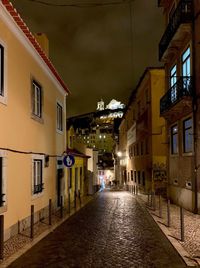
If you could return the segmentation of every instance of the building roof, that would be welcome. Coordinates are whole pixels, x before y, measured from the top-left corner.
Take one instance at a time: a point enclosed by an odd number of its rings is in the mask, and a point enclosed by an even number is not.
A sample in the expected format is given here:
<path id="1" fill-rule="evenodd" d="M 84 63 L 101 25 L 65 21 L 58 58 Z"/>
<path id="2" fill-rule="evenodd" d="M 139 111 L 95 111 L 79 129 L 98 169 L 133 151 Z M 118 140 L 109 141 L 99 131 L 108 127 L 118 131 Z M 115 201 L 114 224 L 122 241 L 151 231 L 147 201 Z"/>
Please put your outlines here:
<path id="1" fill-rule="evenodd" d="M 77 157 L 86 158 L 91 158 L 91 156 L 88 156 L 82 153 L 75 149 L 73 149 L 67 148 L 66 151 L 66 153 L 72 155 L 76 157 L 77 155 Z"/>
<path id="2" fill-rule="evenodd" d="M 1 0 L 2 3 L 11 16 L 14 20 L 15 22 L 25 35 L 38 53 L 42 59 L 48 67 L 56 79 L 62 87 L 67 93 L 70 93 L 69 89 L 67 87 L 62 79 L 58 73 L 50 60 L 42 49 L 38 42 L 37 41 L 34 36 L 29 29 L 22 19 L 17 11 L 9 0 Z"/>

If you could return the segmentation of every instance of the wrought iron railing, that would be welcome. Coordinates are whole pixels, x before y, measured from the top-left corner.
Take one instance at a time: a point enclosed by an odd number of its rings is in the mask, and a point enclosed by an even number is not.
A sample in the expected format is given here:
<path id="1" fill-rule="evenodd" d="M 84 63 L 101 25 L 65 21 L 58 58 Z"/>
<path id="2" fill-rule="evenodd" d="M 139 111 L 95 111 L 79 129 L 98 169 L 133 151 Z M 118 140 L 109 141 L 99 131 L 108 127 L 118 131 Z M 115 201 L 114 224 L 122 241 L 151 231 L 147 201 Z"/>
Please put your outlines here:
<path id="1" fill-rule="evenodd" d="M 4 198 L 5 194 L 0 194 L 0 207 L 2 207 L 3 206 L 5 202 Z"/>
<path id="2" fill-rule="evenodd" d="M 42 182 L 41 184 L 35 185 L 34 186 L 34 190 L 33 188 L 34 194 L 36 194 L 42 192 L 42 190 L 45 188 L 43 187 L 44 185 Z"/>
<path id="3" fill-rule="evenodd" d="M 184 76 L 186 77 L 181 77 L 177 78 L 177 82 L 173 85 L 161 99 L 160 102 L 160 114 L 162 114 L 169 109 L 183 98 L 183 97 L 188 96 L 193 96 L 193 88 L 192 77 L 188 76 Z"/>
<path id="4" fill-rule="evenodd" d="M 159 46 L 159 59 L 160 61 L 171 40 L 179 27 L 182 23 L 188 23 L 192 22 L 193 14 L 193 0 L 181 0 L 178 5 L 172 16 L 164 33 L 160 41 Z"/>

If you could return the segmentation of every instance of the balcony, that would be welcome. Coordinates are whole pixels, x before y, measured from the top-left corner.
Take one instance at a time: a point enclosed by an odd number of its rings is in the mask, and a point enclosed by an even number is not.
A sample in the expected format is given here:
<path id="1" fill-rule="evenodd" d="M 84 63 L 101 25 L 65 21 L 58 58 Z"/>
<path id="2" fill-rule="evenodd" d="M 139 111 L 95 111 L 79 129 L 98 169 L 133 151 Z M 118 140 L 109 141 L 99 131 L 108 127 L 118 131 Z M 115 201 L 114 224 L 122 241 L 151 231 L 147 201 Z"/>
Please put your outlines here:
<path id="1" fill-rule="evenodd" d="M 192 104 L 193 90 L 192 77 L 187 76 L 189 77 L 180 77 L 177 81 L 167 92 L 161 99 L 160 102 L 160 115 L 166 118 L 166 120 L 169 116 L 173 115 L 174 116 L 181 113 L 188 112 L 192 111 Z"/>
<path id="2" fill-rule="evenodd" d="M 190 23 L 192 23 L 193 13 L 193 4 L 192 6 L 193 1 L 191 0 L 181 0 L 178 5 L 172 16 L 164 33 L 159 44 L 159 60 L 163 59 L 163 57 L 168 47 L 171 42 L 172 41 L 176 42 L 176 45 L 173 44 L 173 47 L 176 47 L 178 43 L 180 43 L 184 38 L 184 33 L 190 32 L 191 31 L 190 27 L 191 29 Z M 157 2 L 160 4 L 160 1 Z"/>
<path id="3" fill-rule="evenodd" d="M 44 185 L 42 182 L 41 184 L 35 185 L 34 186 L 34 194 L 36 194 L 42 192 L 43 188 L 44 190 L 43 185 Z"/>
<path id="4" fill-rule="evenodd" d="M 4 198 L 5 194 L 0 194 L 0 206 L 1 208 L 4 204 L 5 203 Z"/>

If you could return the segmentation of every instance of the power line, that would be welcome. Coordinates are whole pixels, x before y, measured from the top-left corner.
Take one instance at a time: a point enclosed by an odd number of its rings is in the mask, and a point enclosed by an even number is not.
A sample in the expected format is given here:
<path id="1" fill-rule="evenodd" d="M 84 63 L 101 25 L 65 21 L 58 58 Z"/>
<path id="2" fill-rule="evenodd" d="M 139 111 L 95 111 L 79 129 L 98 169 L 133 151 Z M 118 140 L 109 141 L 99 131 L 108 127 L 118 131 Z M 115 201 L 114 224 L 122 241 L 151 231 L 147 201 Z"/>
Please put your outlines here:
<path id="1" fill-rule="evenodd" d="M 126 0 L 116 1 L 105 3 L 91 3 L 75 4 L 57 4 L 44 1 L 40 0 L 28 0 L 26 1 L 34 2 L 38 4 L 49 6 L 56 7 L 67 7 L 84 8 L 89 8 L 103 6 L 107 6 L 118 5 L 127 4 L 132 2 L 135 0 Z"/>

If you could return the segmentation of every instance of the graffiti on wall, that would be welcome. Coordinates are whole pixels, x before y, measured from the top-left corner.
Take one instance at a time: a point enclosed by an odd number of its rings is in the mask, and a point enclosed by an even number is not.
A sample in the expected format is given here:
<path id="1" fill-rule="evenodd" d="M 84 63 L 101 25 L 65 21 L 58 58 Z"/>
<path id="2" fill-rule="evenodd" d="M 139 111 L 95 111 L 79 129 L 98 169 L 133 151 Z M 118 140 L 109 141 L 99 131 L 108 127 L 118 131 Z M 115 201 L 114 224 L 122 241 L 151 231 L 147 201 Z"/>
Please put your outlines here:
<path id="1" fill-rule="evenodd" d="M 153 175 L 154 181 L 163 181 L 163 182 L 167 180 L 167 177 L 166 164 L 162 163 L 157 163 L 153 165 Z"/>

